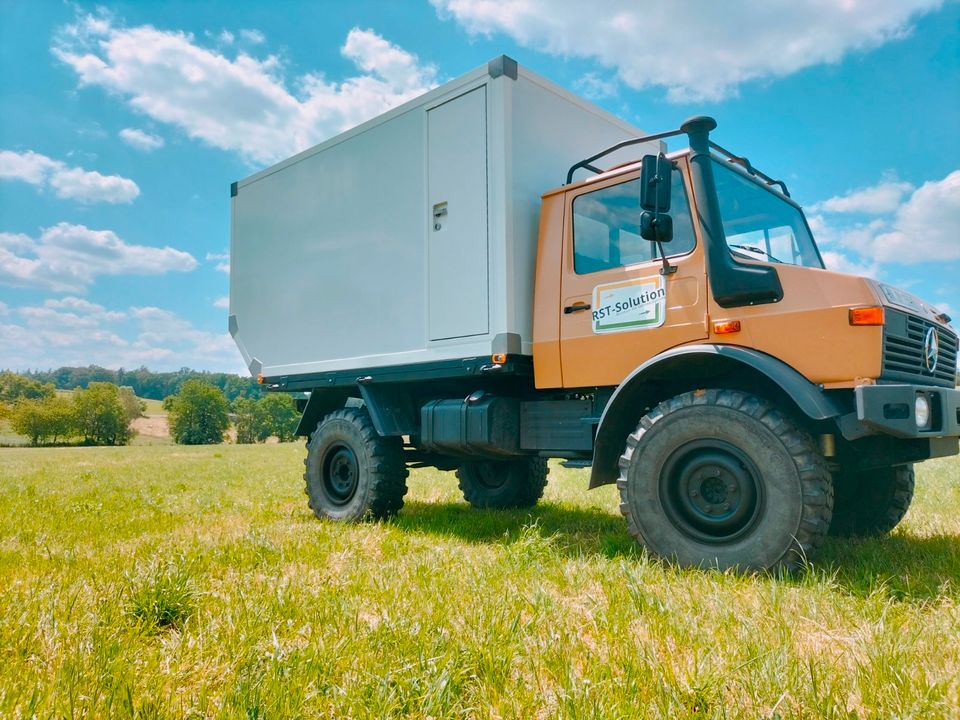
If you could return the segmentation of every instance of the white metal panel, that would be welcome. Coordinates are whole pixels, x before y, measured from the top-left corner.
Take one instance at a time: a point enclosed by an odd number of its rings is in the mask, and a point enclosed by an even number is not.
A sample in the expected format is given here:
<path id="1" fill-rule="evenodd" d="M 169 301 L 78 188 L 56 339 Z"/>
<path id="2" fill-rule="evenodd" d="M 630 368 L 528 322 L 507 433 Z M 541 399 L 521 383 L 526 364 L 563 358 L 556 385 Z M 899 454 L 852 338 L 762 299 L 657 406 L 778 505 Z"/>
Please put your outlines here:
<path id="1" fill-rule="evenodd" d="M 428 269 L 429 339 L 436 340 L 488 333 L 487 190 L 486 87 L 482 86 L 428 111 L 428 210 L 430 214 L 427 236 Z"/>
<path id="2" fill-rule="evenodd" d="M 425 344 L 424 235 L 425 237 L 423 111 L 400 116 L 346 143 L 336 145 L 239 189 L 235 202 L 235 222 L 232 247 L 231 312 L 237 316 L 238 334 L 249 355 L 276 371 L 324 360 L 371 357 L 420 349 Z"/>

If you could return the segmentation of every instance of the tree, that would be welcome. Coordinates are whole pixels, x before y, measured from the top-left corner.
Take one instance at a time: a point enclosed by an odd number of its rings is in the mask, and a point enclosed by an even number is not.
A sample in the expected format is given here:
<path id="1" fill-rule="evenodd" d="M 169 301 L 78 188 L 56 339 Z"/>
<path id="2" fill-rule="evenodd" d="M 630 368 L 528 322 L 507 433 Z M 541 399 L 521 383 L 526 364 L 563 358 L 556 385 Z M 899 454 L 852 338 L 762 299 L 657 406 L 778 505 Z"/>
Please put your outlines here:
<path id="1" fill-rule="evenodd" d="M 75 390 L 73 397 L 77 433 L 83 437 L 85 443 L 97 445 L 120 445 L 127 444 L 133 435 L 120 397 L 119 388 L 111 383 L 99 382 L 90 382 L 86 389 Z"/>
<path id="2" fill-rule="evenodd" d="M 229 426 L 228 412 L 229 408 L 228 402 L 220 390 L 199 380 L 193 379 L 184 382 L 178 395 L 167 397 L 162 404 L 168 413 L 168 422 L 171 435 L 176 443 L 189 445 L 214 444 L 222 442 L 225 433 Z"/>
<path id="3" fill-rule="evenodd" d="M 118 395 L 121 403 L 124 409 L 124 414 L 127 421 L 128 425 L 134 420 L 140 417 L 143 417 L 147 406 L 145 402 L 136 396 L 132 388 L 128 386 L 121 386 L 118 390 Z"/>
<path id="4" fill-rule="evenodd" d="M 55 443 L 76 433 L 76 416 L 74 404 L 66 398 L 53 396 L 39 399 L 20 399 L 14 407 L 10 415 L 11 424 L 14 432 L 29 438 L 31 444 L 35 446 L 49 442 Z"/>
<path id="5" fill-rule="evenodd" d="M 299 415 L 292 397 L 286 394 L 269 394 L 258 400 L 239 398 L 234 402 L 234 411 L 236 415 L 237 443 L 249 443 L 264 442 L 269 436 L 275 436 L 283 443 L 294 439 Z"/>
<path id="6" fill-rule="evenodd" d="M 293 397 L 285 393 L 272 393 L 264 396 L 257 402 L 263 412 L 270 435 L 276 436 L 280 442 L 288 442 L 294 440 L 299 417 Z"/>
<path id="7" fill-rule="evenodd" d="M 262 414 L 259 410 L 257 401 L 241 397 L 236 399 L 233 405 L 235 417 L 235 424 L 237 432 L 236 440 L 237 444 L 249 444 L 260 442 L 261 426 L 260 428 Z"/>

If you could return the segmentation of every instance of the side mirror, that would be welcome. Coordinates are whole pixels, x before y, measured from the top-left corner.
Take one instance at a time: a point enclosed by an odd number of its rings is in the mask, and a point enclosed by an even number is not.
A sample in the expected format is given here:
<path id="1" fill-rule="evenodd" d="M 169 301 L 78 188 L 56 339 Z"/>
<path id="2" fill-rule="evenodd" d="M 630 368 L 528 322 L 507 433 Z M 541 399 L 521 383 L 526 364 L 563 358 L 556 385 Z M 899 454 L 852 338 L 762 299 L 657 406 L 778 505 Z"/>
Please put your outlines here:
<path id="1" fill-rule="evenodd" d="M 661 243 L 671 241 L 673 236 L 672 217 L 668 214 L 645 211 L 641 213 L 640 232 L 641 237 L 646 240 Z"/>
<path id="2" fill-rule="evenodd" d="M 657 156 L 651 155 L 643 156 L 642 161 L 640 184 L 640 203 L 642 209 L 656 213 L 668 213 L 671 205 L 671 175 L 673 168 L 672 163 L 662 154 Z"/>

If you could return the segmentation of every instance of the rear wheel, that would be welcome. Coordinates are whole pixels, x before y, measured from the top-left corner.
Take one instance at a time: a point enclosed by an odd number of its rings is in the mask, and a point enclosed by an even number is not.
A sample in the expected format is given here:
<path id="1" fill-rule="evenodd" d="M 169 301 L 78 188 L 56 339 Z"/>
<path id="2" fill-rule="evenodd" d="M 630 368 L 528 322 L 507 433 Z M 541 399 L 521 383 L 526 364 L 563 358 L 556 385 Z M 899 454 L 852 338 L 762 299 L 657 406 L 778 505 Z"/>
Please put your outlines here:
<path id="1" fill-rule="evenodd" d="M 484 460 L 466 460 L 457 471 L 460 488 L 465 498 L 474 508 L 521 508 L 534 506 L 542 495 L 546 484 L 548 471 L 546 460 L 541 458 L 527 458 L 519 460 L 504 461 Z"/>
<path id="2" fill-rule="evenodd" d="M 880 536 L 888 533 L 896 527 L 905 515 L 911 503 L 914 491 L 915 479 L 913 465 L 896 466 L 856 472 L 844 471 L 835 473 L 833 477 L 836 495 L 833 517 L 830 528 L 830 535 L 847 536 Z"/>
<path id="3" fill-rule="evenodd" d="M 833 500 L 831 478 L 826 463 L 811 437 L 766 401 L 742 392 L 726 390 L 702 390 L 683 394 L 662 403 L 643 417 L 635 432 L 630 435 L 620 465 L 621 510 L 627 519 L 629 532 L 651 552 L 686 566 L 706 566 L 752 570 L 796 567 L 822 543 L 829 526 Z"/>
<path id="4" fill-rule="evenodd" d="M 379 437 L 365 409 L 345 408 L 329 414 L 320 422 L 309 440 L 304 476 L 310 509 L 321 519 L 353 521 L 368 517 L 379 519 L 396 514 L 402 506 L 405 493 L 407 472 L 400 437 Z"/>

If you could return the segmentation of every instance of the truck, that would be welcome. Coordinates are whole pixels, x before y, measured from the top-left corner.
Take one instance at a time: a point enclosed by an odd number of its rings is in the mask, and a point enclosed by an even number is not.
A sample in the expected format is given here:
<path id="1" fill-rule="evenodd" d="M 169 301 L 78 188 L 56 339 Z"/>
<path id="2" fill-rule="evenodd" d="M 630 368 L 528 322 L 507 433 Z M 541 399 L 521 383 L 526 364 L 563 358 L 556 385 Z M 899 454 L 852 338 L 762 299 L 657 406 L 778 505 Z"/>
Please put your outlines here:
<path id="1" fill-rule="evenodd" d="M 685 566 L 785 571 L 807 563 L 828 535 L 881 535 L 900 523 L 914 495 L 914 463 L 958 453 L 960 394 L 955 386 L 958 340 L 947 315 L 911 294 L 876 280 L 827 270 L 805 216 L 784 185 L 714 141 L 715 120 L 699 115 L 670 131 L 648 134 L 503 57 L 231 186 L 230 330 L 249 370 L 269 391 L 301 393 L 298 434 L 307 438 L 304 480 L 310 508 L 321 519 L 344 521 L 390 517 L 402 508 L 409 468 L 455 470 L 464 497 L 474 508 L 530 508 L 543 496 L 550 458 L 589 470 L 589 488 L 616 483 L 627 530 L 651 555 Z M 687 148 L 666 152 L 670 138 L 686 139 Z"/>

